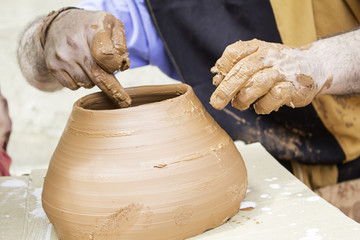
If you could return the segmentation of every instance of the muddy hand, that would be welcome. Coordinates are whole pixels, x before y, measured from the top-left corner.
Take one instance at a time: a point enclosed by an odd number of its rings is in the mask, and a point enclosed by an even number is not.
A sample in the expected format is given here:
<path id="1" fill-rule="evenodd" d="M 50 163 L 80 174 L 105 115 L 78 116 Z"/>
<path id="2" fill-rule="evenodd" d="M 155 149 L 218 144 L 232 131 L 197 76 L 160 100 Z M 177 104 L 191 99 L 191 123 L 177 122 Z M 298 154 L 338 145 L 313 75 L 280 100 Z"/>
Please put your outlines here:
<path id="1" fill-rule="evenodd" d="M 72 9 L 63 12 L 52 22 L 48 30 L 44 47 L 46 63 L 50 73 L 64 86 L 74 90 L 80 87 L 91 88 L 96 85 L 114 101 L 121 107 L 126 107 L 131 104 L 131 100 L 128 94 L 124 90 L 113 74 L 117 70 L 125 70 L 129 68 L 129 62 L 123 24 L 111 14 L 101 11 L 88 11 L 76 9 Z"/>
<path id="2" fill-rule="evenodd" d="M 250 105 L 254 103 L 255 111 L 260 114 L 265 114 L 278 110 L 281 106 L 286 105 L 292 107 L 300 107 L 309 104 L 318 93 L 321 86 L 315 82 L 311 76 L 309 64 L 305 57 L 302 49 L 296 49 L 281 44 L 269 43 L 255 39 L 250 41 L 239 41 L 227 47 L 222 56 L 211 70 L 215 75 L 213 79 L 213 84 L 217 86 L 210 100 L 210 104 L 217 109 L 222 109 L 232 100 L 232 106 L 241 110 L 247 109 Z"/>

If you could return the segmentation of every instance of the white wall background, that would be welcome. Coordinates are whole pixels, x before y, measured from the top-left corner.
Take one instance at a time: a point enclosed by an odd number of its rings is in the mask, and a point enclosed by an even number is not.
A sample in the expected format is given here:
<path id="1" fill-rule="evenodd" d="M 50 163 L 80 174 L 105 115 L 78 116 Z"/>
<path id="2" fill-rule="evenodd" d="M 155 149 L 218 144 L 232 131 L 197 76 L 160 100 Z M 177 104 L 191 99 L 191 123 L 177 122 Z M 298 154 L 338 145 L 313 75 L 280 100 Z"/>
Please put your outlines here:
<path id="1" fill-rule="evenodd" d="M 40 168 L 46 168 L 63 130 L 72 108 L 72 104 L 81 97 L 95 91 L 99 91 L 96 87 L 90 90 L 86 89 L 81 89 L 77 91 L 73 91 L 66 89 L 52 93 L 41 92 L 28 84 L 22 75 L 17 64 L 16 52 L 19 36 L 26 25 L 37 16 L 47 14 L 50 10 L 55 10 L 64 6 L 76 6 L 79 0 L 74 1 L 68 0 L 57 1 L 53 0 L 10 0 L 12 1 L 1 1 L 0 16 L 0 85 L 2 94 L 6 97 L 8 101 L 10 114 L 13 124 L 13 130 L 8 148 L 8 152 L 13 160 L 10 170 L 12 175 L 17 175 L 28 173 L 33 169 Z M 148 66 L 141 68 L 128 70 L 116 75 L 124 87 L 139 85 L 175 83 L 175 81 L 167 77 L 155 67 Z"/>

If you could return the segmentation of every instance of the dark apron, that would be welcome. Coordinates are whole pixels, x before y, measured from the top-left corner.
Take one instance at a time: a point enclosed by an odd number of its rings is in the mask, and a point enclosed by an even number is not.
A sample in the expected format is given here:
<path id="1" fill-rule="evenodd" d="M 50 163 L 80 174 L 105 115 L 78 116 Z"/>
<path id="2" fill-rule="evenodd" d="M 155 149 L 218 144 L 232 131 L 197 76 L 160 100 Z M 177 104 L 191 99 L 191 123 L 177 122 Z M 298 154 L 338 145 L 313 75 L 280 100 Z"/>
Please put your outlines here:
<path id="1" fill-rule="evenodd" d="M 334 137 L 329 133 L 320 120 L 311 104 L 305 107 L 293 109 L 285 106 L 278 111 L 267 115 L 257 115 L 252 108 L 244 111 L 237 110 L 229 105 L 222 111 L 216 110 L 209 104 L 210 97 L 215 88 L 212 84 L 213 75 L 209 70 L 221 56 L 226 46 L 240 40 L 250 40 L 254 38 L 271 42 L 281 42 L 269 0 L 147 0 L 147 6 L 155 25 L 176 68 L 183 82 L 192 86 L 197 96 L 201 101 L 206 109 L 226 132 L 235 140 L 241 140 L 247 143 L 259 142 L 279 161 L 295 160 L 304 163 L 311 163 L 336 164 L 345 159 L 344 153 Z"/>

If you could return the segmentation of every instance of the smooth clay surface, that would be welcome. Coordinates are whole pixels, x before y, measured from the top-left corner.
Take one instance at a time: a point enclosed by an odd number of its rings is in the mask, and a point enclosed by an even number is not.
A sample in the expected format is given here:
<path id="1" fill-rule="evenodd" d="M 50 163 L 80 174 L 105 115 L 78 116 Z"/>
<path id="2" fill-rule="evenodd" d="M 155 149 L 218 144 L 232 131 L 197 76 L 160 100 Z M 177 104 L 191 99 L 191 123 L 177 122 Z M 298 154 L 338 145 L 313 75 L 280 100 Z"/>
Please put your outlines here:
<path id="1" fill-rule="evenodd" d="M 217 124 L 205 110 L 189 86 L 182 84 L 170 85 L 127 88 L 133 102 L 130 108 L 116 109 L 104 94 L 97 93 L 86 96 L 76 102 L 63 134 L 51 160 L 44 184 L 42 196 L 43 206 L 60 239 L 141 239 L 172 240 L 188 238 L 220 225 L 236 214 L 245 195 L 247 186 L 247 172 L 241 156 L 230 137 Z"/>

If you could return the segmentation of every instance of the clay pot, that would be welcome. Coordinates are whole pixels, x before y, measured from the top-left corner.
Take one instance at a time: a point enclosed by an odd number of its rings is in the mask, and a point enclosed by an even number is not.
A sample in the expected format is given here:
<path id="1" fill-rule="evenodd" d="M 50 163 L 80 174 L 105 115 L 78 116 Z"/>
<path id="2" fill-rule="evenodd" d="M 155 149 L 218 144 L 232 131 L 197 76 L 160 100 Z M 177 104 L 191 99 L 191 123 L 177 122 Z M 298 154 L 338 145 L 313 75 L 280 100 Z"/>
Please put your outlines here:
<path id="1" fill-rule="evenodd" d="M 183 84 L 152 86 L 130 88 L 126 90 L 134 102 L 130 108 L 116 109 L 104 94 L 100 93 L 91 94 L 80 99 L 75 103 L 66 127 L 51 160 L 44 184 L 42 196 L 43 208 L 54 227 L 60 239 L 137 239 L 141 240 L 184 239 L 193 236 L 220 225 L 237 213 L 247 188 L 247 173 L 241 156 L 230 137 L 225 133 L 205 110 L 190 86 Z"/>

